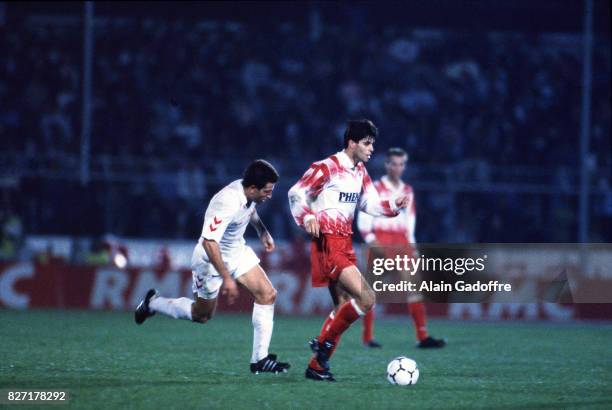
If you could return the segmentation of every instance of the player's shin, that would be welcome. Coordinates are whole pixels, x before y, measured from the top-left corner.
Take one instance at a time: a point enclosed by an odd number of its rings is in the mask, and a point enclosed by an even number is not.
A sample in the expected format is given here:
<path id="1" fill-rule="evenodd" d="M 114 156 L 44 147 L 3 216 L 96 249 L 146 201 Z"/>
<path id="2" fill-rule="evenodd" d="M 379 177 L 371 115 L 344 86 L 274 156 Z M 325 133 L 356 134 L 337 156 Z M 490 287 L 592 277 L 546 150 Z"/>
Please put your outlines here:
<path id="1" fill-rule="evenodd" d="M 268 305 L 263 305 L 254 303 L 252 317 L 253 331 L 253 348 L 251 360 L 251 363 L 255 363 L 268 356 L 270 343 L 273 330 L 274 304 Z"/>
<path id="2" fill-rule="evenodd" d="M 366 344 L 373 340 L 373 331 L 374 313 L 374 309 L 370 309 L 365 315 L 363 319 L 363 324 L 362 343 Z"/>
<path id="3" fill-rule="evenodd" d="M 319 342 L 330 341 L 337 340 L 350 326 L 354 322 L 361 316 L 366 314 L 359 307 L 355 300 L 351 298 L 351 300 L 341 305 L 330 325 L 319 337 Z"/>
<path id="4" fill-rule="evenodd" d="M 414 323 L 416 334 L 417 340 L 421 341 L 422 340 L 428 337 L 426 318 L 425 307 L 423 301 L 416 301 L 408 302 L 408 309 Z"/>
<path id="5" fill-rule="evenodd" d="M 174 299 L 161 297 L 154 297 L 149 303 L 149 308 L 153 311 L 161 313 L 172 317 L 176 319 L 183 319 L 192 320 L 192 305 L 194 301 L 188 298 L 184 297 Z"/>
<path id="6" fill-rule="evenodd" d="M 323 329 L 321 333 L 317 339 L 316 352 L 315 356 L 309 361 L 309 367 L 319 370 L 329 370 L 329 362 L 338 345 L 341 336 L 350 326 L 354 322 L 361 316 L 365 314 L 359 307 L 355 300 L 351 300 L 341 305 L 327 329 Z"/>
<path id="7" fill-rule="evenodd" d="M 328 330 L 335 316 L 335 312 L 336 311 L 332 310 L 325 320 L 323 324 L 321 329 L 320 334 L 322 334 Z"/>

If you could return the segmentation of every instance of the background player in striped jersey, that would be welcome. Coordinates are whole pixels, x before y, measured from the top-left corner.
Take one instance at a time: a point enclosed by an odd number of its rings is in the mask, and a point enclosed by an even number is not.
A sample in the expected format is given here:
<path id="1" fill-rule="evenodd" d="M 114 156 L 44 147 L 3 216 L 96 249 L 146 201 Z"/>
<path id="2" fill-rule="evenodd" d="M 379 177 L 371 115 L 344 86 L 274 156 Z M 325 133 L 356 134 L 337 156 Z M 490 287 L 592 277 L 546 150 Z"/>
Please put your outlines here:
<path id="1" fill-rule="evenodd" d="M 225 187 L 212 198 L 205 213 L 202 233 L 193 251 L 192 260 L 193 289 L 195 301 L 185 297 L 174 299 L 161 297 L 155 289 L 149 290 L 143 301 L 139 305 L 135 313 L 135 321 L 139 324 L 157 312 L 162 313 L 177 319 L 186 319 L 200 323 L 205 323 L 212 318 L 216 307 L 219 290 L 223 288 L 222 293 L 228 297 L 228 303 L 233 303 L 238 294 L 237 282 L 247 289 L 254 299 L 252 322 L 254 330 L 252 355 L 250 369 L 253 373 L 266 372 L 286 372 L 291 366 L 287 363 L 278 362 L 275 355 L 268 352 L 273 329 L 274 306 L 276 295 L 276 291 L 259 264 L 260 261 L 251 248 L 245 244 L 244 235 L 247 225 L 251 224 L 255 229 L 267 252 L 271 252 L 275 247 L 273 239 L 256 212 L 255 206 L 270 198 L 279 175 L 271 164 L 264 160 L 256 160 L 246 168 L 243 179 L 234 181 Z"/>
<path id="2" fill-rule="evenodd" d="M 313 163 L 302 177 L 289 191 L 289 200 L 292 214 L 297 224 L 303 227 L 312 237 L 311 251 L 312 283 L 315 287 L 327 285 L 336 308 L 325 321 L 318 337 L 311 341 L 311 346 L 315 354 L 309 362 L 305 375 L 310 379 L 334 381 L 333 375 L 329 371 L 329 361 L 344 331 L 357 319 L 371 309 L 375 302 L 375 295 L 356 266 L 356 258 L 352 243 L 352 224 L 357 203 L 362 211 L 373 215 L 392 217 L 409 204 L 408 196 L 401 196 L 395 199 L 381 200 L 363 164 L 370 159 L 377 130 L 372 122 L 366 119 L 349 121 L 344 136 L 344 149 L 326 159 Z M 340 292 L 348 295 L 350 299 L 342 302 L 338 297 Z"/>
<path id="3" fill-rule="evenodd" d="M 391 148 L 387 151 L 385 163 L 386 175 L 373 183 L 382 199 L 388 199 L 403 195 L 410 197 L 410 205 L 400 211 L 398 216 L 391 218 L 383 218 L 373 217 L 365 213 L 360 213 L 357 222 L 358 228 L 366 243 L 372 247 L 387 247 L 402 248 L 401 252 L 410 256 L 416 256 L 415 226 L 416 222 L 416 204 L 414 200 L 414 193 L 411 185 L 404 183 L 401 178 L 405 170 L 409 155 L 402 148 Z M 445 346 L 445 339 L 436 339 L 428 335 L 426 324 L 426 313 L 421 294 L 415 292 L 408 295 L 408 309 L 415 326 L 418 348 L 436 348 Z M 366 346 L 375 347 L 381 346 L 373 340 L 373 330 L 374 310 L 372 309 L 364 316 L 363 342 Z"/>

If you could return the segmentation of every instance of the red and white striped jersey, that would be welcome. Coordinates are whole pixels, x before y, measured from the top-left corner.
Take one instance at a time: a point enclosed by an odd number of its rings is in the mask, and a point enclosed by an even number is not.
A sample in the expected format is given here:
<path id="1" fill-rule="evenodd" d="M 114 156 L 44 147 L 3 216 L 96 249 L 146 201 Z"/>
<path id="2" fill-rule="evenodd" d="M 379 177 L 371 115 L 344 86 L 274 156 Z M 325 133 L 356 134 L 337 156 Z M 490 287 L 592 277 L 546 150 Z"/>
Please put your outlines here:
<path id="1" fill-rule="evenodd" d="M 306 221 L 315 216 L 320 224 L 320 233 L 347 236 L 352 235 L 352 224 L 358 202 L 361 211 L 376 216 L 384 216 L 391 217 L 399 214 L 394 200 L 390 198 L 381 200 L 363 163 L 354 164 L 346 154 L 342 151 L 323 160 L 313 163 L 298 182 L 288 191 L 291 212 L 297 224 L 302 227 Z"/>
<path id="2" fill-rule="evenodd" d="M 392 218 L 375 218 L 369 215 L 362 213 L 359 214 L 357 224 L 359 230 L 366 243 L 370 243 L 376 240 L 381 245 L 391 245 L 394 243 L 387 243 L 394 238 L 403 237 L 407 240 L 409 244 L 415 244 L 416 207 L 415 203 L 413 190 L 411 186 L 400 181 L 399 186 L 394 186 L 386 175 L 379 179 L 374 184 L 382 200 L 393 198 L 400 196 L 408 196 L 411 201 L 408 207 L 400 210 L 399 215 Z"/>

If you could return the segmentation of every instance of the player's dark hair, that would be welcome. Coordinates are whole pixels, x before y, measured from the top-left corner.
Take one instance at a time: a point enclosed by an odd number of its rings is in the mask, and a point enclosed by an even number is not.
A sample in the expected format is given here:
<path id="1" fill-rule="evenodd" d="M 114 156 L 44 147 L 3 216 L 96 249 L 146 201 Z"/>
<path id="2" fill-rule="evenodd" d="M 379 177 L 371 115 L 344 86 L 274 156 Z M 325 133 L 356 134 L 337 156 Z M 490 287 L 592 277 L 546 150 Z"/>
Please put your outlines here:
<path id="1" fill-rule="evenodd" d="M 369 120 L 365 119 L 358 120 L 349 120 L 344 134 L 344 148 L 347 148 L 350 141 L 358 142 L 364 138 L 369 137 L 376 138 L 378 133 L 376 126 Z"/>
<path id="2" fill-rule="evenodd" d="M 242 185 L 246 188 L 254 185 L 258 189 L 264 188 L 267 183 L 276 183 L 279 178 L 279 174 L 275 169 L 268 161 L 261 159 L 257 159 L 249 164 L 245 170 L 243 176 Z"/>
<path id="3" fill-rule="evenodd" d="M 386 157 L 386 161 L 388 161 L 391 157 L 395 156 L 400 157 L 405 157 L 407 161 L 409 158 L 409 156 L 407 152 L 403 149 L 398 147 L 392 147 L 387 150 Z"/>

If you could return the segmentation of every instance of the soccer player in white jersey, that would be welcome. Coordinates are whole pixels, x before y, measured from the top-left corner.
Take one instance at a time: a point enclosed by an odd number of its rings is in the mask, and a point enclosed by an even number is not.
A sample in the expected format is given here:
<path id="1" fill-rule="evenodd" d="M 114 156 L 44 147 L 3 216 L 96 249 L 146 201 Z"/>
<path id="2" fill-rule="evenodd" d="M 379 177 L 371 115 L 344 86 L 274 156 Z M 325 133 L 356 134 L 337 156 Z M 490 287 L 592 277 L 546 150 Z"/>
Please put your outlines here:
<path id="1" fill-rule="evenodd" d="M 325 321 L 318 337 L 309 342 L 314 353 L 305 372 L 306 377 L 315 380 L 335 381 L 329 369 L 329 361 L 342 335 L 354 321 L 371 309 L 375 302 L 375 293 L 364 279 L 356 265 L 356 258 L 352 243 L 352 224 L 357 203 L 362 211 L 377 216 L 393 217 L 410 202 L 406 196 L 381 201 L 363 164 L 371 158 L 377 130 L 372 121 L 364 120 L 349 120 L 344 136 L 344 149 L 326 159 L 313 163 L 302 177 L 289 191 L 290 208 L 296 223 L 312 236 L 311 250 L 312 284 L 316 287 L 327 285 L 336 308 Z M 350 299 L 340 305 L 338 298 L 339 291 L 348 294 Z"/>
<path id="2" fill-rule="evenodd" d="M 409 206 L 401 211 L 398 216 L 391 218 L 379 218 L 363 213 L 358 214 L 357 226 L 365 242 L 372 247 L 388 247 L 390 253 L 387 257 L 394 258 L 398 250 L 403 254 L 412 257 L 417 257 L 415 233 L 416 217 L 416 206 L 412 186 L 402 181 L 402 176 L 405 170 L 408 158 L 408 154 L 402 148 L 390 148 L 387 152 L 385 162 L 386 175 L 373 183 L 382 199 L 388 199 L 401 195 L 408 196 L 411 200 Z M 414 323 L 417 340 L 417 348 L 442 348 L 447 342 L 443 339 L 436 339 L 428 334 L 426 323 L 426 313 L 422 295 L 418 292 L 412 292 L 408 294 L 407 303 L 408 310 Z M 373 332 L 374 310 L 372 309 L 364 316 L 363 342 L 367 347 L 381 347 L 373 338 Z"/>
<path id="3" fill-rule="evenodd" d="M 194 249 L 192 259 L 192 271 L 194 300 L 185 297 L 174 299 L 161 297 L 156 290 L 150 289 L 135 311 L 135 322 L 141 324 L 149 317 L 159 312 L 177 319 L 185 319 L 204 324 L 211 319 L 216 308 L 219 291 L 228 298 L 228 302 L 232 305 L 238 295 L 237 282 L 247 289 L 254 299 L 252 322 L 254 330 L 250 369 L 253 373 L 268 372 L 278 373 L 287 371 L 291 365 L 277 361 L 277 356 L 268 352 L 273 329 L 274 306 L 276 295 L 276 291 L 259 264 L 260 260 L 246 243 L 243 237 L 248 224 L 254 227 L 267 252 L 271 252 L 275 247 L 273 239 L 258 215 L 255 206 L 271 198 L 275 183 L 279 177 L 273 166 L 265 160 L 256 160 L 247 167 L 241 180 L 236 180 L 225 187 L 212 198 L 205 213 L 202 233 Z"/>

